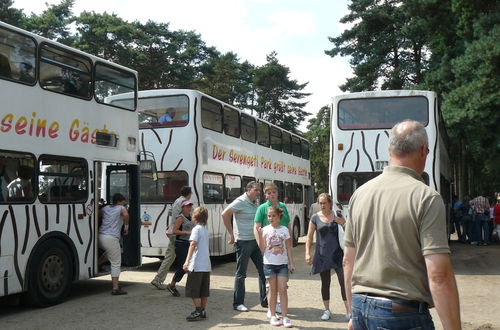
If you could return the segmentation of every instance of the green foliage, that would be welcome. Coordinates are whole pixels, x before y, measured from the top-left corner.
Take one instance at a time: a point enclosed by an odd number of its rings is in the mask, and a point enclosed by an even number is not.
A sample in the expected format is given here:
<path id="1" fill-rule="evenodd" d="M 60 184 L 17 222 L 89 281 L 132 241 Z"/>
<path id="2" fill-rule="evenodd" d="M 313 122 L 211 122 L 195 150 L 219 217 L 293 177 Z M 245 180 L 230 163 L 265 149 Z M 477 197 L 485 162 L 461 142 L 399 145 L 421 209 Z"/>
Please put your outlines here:
<path id="1" fill-rule="evenodd" d="M 307 132 L 303 135 L 311 142 L 310 156 L 311 164 L 312 180 L 316 185 L 316 194 L 324 193 L 329 193 L 329 151 L 330 147 L 329 143 L 330 129 L 330 108 L 327 106 L 323 106 L 319 111 L 315 117 L 309 120 L 309 124 L 307 126 Z"/>
<path id="2" fill-rule="evenodd" d="M 22 27 L 22 23 L 25 18 L 25 16 L 22 10 L 16 9 L 12 7 L 13 3 L 13 0 L 0 0 L 0 21 L 10 24 L 15 26 Z"/>
<path id="3" fill-rule="evenodd" d="M 283 128 L 291 131 L 298 132 L 297 127 L 305 118 L 309 114 L 303 109 L 308 102 L 300 101 L 311 94 L 302 92 L 308 83 L 301 84 L 289 77 L 290 73 L 289 68 L 279 63 L 276 52 L 273 52 L 267 56 L 267 64 L 256 68 L 253 83 L 256 96 L 256 103 L 253 109 L 257 112 L 258 116 Z"/>
<path id="4" fill-rule="evenodd" d="M 39 34 L 119 64 L 135 69 L 139 74 L 139 89 L 179 88 L 198 89 L 221 100 L 243 108 L 255 110 L 259 116 L 294 132 L 308 114 L 303 109 L 307 102 L 300 101 L 311 94 L 301 92 L 308 83 L 302 84 L 289 78 L 290 70 L 279 63 L 275 53 L 269 55 L 267 64 L 257 68 L 247 61 L 240 62 L 236 53 L 231 52 L 222 54 L 213 47 L 207 46 L 199 34 L 192 31 L 171 31 L 168 24 L 149 21 L 144 24 L 137 21 L 131 22 L 126 21 L 114 14 L 83 11 L 76 17 L 72 15 L 73 0 L 62 0 L 58 5 L 47 5 L 47 9 L 40 15 L 32 14 L 27 18 L 21 10 L 14 9 L 12 0 L 0 0 L 0 19 Z"/>

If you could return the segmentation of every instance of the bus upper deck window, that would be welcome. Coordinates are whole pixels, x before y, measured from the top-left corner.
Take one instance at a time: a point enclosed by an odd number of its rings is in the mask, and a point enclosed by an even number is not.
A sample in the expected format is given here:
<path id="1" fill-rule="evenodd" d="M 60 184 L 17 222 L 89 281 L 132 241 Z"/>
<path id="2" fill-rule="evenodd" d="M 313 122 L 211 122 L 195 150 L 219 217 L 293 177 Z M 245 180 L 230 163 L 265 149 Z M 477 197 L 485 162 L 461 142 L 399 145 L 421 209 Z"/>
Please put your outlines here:
<path id="1" fill-rule="evenodd" d="M 109 104 L 128 110 L 135 110 L 136 106 L 135 101 L 135 97 L 136 83 L 135 75 L 131 72 L 112 67 L 103 63 L 96 63 L 95 68 L 95 80 L 94 93 L 96 101 L 100 103 Z M 121 99 L 120 102 L 111 102 L 110 96 L 129 93 L 134 96 Z"/>
<path id="2" fill-rule="evenodd" d="M 36 69 L 35 65 L 36 61 L 36 43 L 34 39 L 17 32 L 4 28 L 0 28 L 0 57 L 0 78 L 8 79 L 26 84 L 34 85 L 35 81 L 35 75 Z"/>
<path id="3" fill-rule="evenodd" d="M 145 128 L 177 127 L 188 125 L 189 120 L 189 98 L 185 95 L 173 95 L 171 96 L 141 97 L 138 102 L 139 116 L 139 128 Z"/>

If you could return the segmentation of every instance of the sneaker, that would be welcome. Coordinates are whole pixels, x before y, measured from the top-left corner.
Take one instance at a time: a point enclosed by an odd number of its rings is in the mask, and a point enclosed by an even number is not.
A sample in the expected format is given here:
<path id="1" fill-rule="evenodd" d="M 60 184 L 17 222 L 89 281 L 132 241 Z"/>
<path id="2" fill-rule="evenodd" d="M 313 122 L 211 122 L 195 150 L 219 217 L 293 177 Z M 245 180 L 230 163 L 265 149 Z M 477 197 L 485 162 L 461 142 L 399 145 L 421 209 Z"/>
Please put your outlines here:
<path id="1" fill-rule="evenodd" d="M 346 313 L 345 316 L 345 320 L 348 321 L 351 319 L 351 314 L 350 313 Z"/>
<path id="2" fill-rule="evenodd" d="M 293 327 L 291 321 L 288 317 L 283 317 L 283 326 L 286 328 L 291 328 Z"/>
<path id="3" fill-rule="evenodd" d="M 203 319 L 206 319 L 207 317 L 205 309 L 202 309 L 201 314 L 201 316 L 199 316 Z"/>
<path id="4" fill-rule="evenodd" d="M 156 279 L 153 279 L 150 283 L 154 286 L 159 290 L 165 290 L 167 289 L 167 285 L 164 284 L 159 281 L 155 278 Z"/>
<path id="5" fill-rule="evenodd" d="M 196 321 L 201 319 L 202 317 L 201 311 L 195 310 L 188 316 L 186 318 L 187 321 Z"/>
<path id="6" fill-rule="evenodd" d="M 329 310 L 325 310 L 322 315 L 321 318 L 321 320 L 326 321 L 330 319 L 331 317 L 331 312 Z"/>
<path id="7" fill-rule="evenodd" d="M 247 307 L 245 305 L 241 304 L 239 305 L 235 307 L 234 306 L 234 310 L 236 310 L 242 312 L 247 312 L 249 311 Z"/>
<path id="8" fill-rule="evenodd" d="M 178 290 L 177 291 L 176 287 L 169 284 L 165 286 L 167 287 L 166 288 L 173 296 L 178 297 L 180 296 L 180 294 Z"/>
<path id="9" fill-rule="evenodd" d="M 474 241 L 473 241 L 469 244 L 474 245 L 478 245 L 478 242 Z"/>
<path id="10" fill-rule="evenodd" d="M 276 316 L 272 316 L 270 319 L 270 325 L 275 326 L 279 326 L 281 325 L 281 321 Z"/>
<path id="11" fill-rule="evenodd" d="M 266 315 L 269 320 L 272 316 L 271 312 L 268 308 Z"/>
<path id="12" fill-rule="evenodd" d="M 281 314 L 281 312 L 282 312 L 280 303 L 277 303 L 275 309 L 276 313 Z"/>

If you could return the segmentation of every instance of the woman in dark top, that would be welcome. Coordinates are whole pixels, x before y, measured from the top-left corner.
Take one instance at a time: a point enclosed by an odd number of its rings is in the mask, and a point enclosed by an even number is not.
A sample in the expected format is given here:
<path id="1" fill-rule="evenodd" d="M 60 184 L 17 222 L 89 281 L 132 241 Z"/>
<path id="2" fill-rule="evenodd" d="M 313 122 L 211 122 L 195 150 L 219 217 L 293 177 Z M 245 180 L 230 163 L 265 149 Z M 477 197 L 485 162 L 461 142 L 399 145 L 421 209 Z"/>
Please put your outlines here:
<path id="1" fill-rule="evenodd" d="M 183 264 L 187 256 L 190 243 L 189 240 L 192 229 L 195 225 L 191 218 L 192 207 L 193 203 L 188 200 L 186 200 L 181 203 L 182 209 L 181 214 L 177 218 L 175 222 L 173 230 L 173 234 L 176 235 L 175 244 L 175 250 L 176 258 L 182 261 L 181 265 Z M 178 297 L 180 294 L 176 287 L 176 283 L 182 280 L 185 273 L 186 273 L 181 266 L 175 273 L 170 284 L 167 285 L 167 290 L 174 296 Z"/>
<path id="2" fill-rule="evenodd" d="M 343 251 L 339 241 L 339 227 L 345 225 L 345 219 L 335 216 L 332 209 L 333 203 L 331 196 L 323 192 L 318 198 L 318 203 L 320 207 L 320 211 L 312 216 L 310 220 L 306 242 L 305 262 L 312 265 L 311 275 L 319 273 L 321 278 L 321 292 L 325 310 L 320 319 L 325 321 L 331 318 L 331 313 L 329 308 L 331 275 L 331 269 L 334 269 L 337 274 L 342 296 L 346 309 L 346 318 L 349 319 L 350 315 L 345 292 L 343 271 L 342 267 Z M 310 252 L 314 234 L 316 232 L 316 246 L 314 256 L 312 259 Z"/>

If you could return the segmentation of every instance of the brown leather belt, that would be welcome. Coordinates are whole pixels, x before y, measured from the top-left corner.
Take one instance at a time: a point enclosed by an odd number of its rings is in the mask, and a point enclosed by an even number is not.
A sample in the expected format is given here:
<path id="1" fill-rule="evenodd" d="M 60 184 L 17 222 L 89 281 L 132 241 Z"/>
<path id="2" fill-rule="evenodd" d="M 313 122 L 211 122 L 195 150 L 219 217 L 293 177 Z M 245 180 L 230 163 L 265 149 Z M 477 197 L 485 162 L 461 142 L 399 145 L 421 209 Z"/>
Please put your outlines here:
<path id="1" fill-rule="evenodd" d="M 366 295 L 367 297 L 387 299 L 391 301 L 392 308 L 392 312 L 397 313 L 405 313 L 418 311 L 421 312 L 428 310 L 428 304 L 424 302 L 420 302 L 415 300 L 407 300 L 399 298 L 390 297 L 378 295 L 370 293 L 361 293 L 362 295 Z"/>

